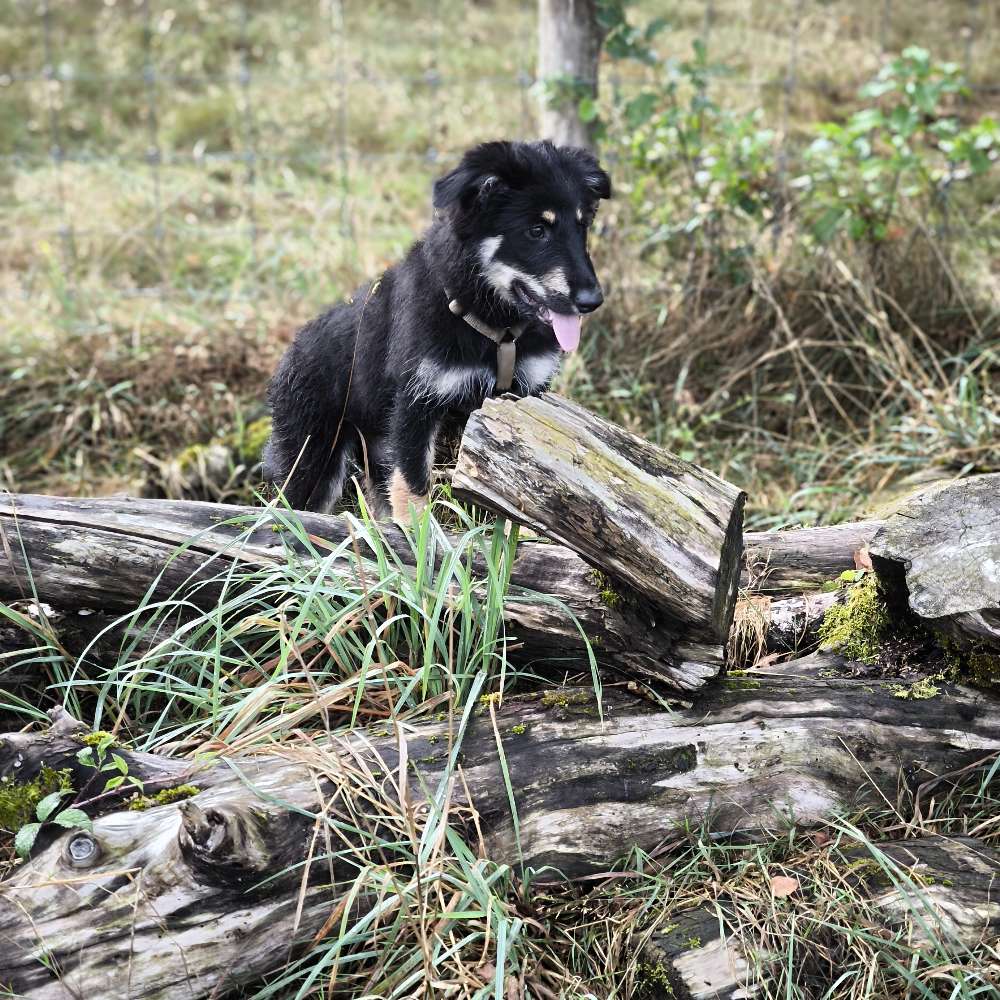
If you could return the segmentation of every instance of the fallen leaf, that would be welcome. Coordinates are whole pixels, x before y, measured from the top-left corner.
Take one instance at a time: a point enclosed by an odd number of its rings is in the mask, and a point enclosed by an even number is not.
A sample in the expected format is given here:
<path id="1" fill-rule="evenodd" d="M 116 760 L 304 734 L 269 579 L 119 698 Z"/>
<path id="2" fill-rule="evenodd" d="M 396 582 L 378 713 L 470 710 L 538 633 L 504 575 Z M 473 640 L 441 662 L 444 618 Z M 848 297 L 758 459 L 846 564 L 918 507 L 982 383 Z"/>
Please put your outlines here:
<path id="1" fill-rule="evenodd" d="M 811 838 L 817 847 L 824 847 L 831 843 L 832 838 L 829 834 L 822 830 L 818 830 L 811 833 Z"/>
<path id="2" fill-rule="evenodd" d="M 756 668 L 769 666 L 775 663 L 779 659 L 782 654 L 779 652 L 772 652 L 761 657 L 755 662 L 754 667 Z"/>
<path id="3" fill-rule="evenodd" d="M 853 556 L 856 570 L 862 570 L 873 571 L 873 566 L 867 545 L 861 548 L 853 552 Z"/>
<path id="4" fill-rule="evenodd" d="M 797 879 L 786 876 L 773 876 L 770 881 L 770 886 L 772 893 L 775 897 L 787 897 L 796 891 L 799 887 L 799 883 Z"/>

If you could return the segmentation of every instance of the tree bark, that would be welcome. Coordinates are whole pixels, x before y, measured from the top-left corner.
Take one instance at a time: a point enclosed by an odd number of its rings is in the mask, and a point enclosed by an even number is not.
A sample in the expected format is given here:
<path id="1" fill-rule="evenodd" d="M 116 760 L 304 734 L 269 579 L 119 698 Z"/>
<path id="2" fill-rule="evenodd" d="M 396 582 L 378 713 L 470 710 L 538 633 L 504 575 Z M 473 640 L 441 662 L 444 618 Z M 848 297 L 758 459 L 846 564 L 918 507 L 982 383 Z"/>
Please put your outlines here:
<path id="1" fill-rule="evenodd" d="M 889 594 L 929 625 L 965 647 L 1000 651 L 1000 473 L 964 479 L 924 493 L 911 500 L 887 520 L 871 543 L 870 551 L 877 574 Z"/>
<path id="2" fill-rule="evenodd" d="M 541 135 L 557 144 L 595 148 L 595 134 L 593 122 L 584 122 L 579 115 L 579 102 L 586 97 L 597 99 L 599 61 L 604 32 L 598 20 L 598 0 L 539 0 L 539 18 L 538 77 L 547 93 L 543 93 L 541 112 Z"/>
<path id="3" fill-rule="evenodd" d="M 601 722 L 591 691 L 565 688 L 510 700 L 495 713 L 474 716 L 461 742 L 460 776 L 448 784 L 454 726 L 445 722 L 398 728 L 396 736 L 355 733 L 311 746 L 309 754 L 184 761 L 119 750 L 132 774 L 156 786 L 191 781 L 202 790 L 184 803 L 124 813 L 114 797 L 93 802 L 94 835 L 64 831 L 3 883 L 0 904 L 1 979 L 30 1000 L 75 996 L 199 997 L 260 975 L 282 963 L 292 942 L 308 942 L 330 914 L 356 869 L 317 872 L 316 886 L 295 866 L 309 855 L 315 809 L 322 798 L 325 816 L 359 822 L 352 802 L 376 802 L 365 814 L 418 816 L 427 796 L 448 789 L 453 811 L 476 810 L 467 832 L 480 831 L 489 858 L 538 868 L 549 863 L 571 876 L 599 870 L 634 846 L 652 851 L 674 827 L 700 823 L 722 835 L 813 824 L 868 802 L 895 801 L 901 784 L 914 790 L 917 807 L 939 782 L 1000 752 L 1000 701 L 956 686 L 925 702 L 894 698 L 890 681 L 878 684 L 829 677 L 839 658 L 817 656 L 751 681 L 741 678 L 707 693 L 694 711 L 664 712 L 607 688 Z M 26 781 L 43 765 L 74 770 L 75 787 L 85 780 L 72 727 L 61 724 L 53 732 L 8 734 L 0 745 L 0 775 Z M 519 822 L 514 825 L 508 798 L 508 779 Z M 498 762 L 498 741 L 503 745 L 506 767 Z"/>
<path id="4" fill-rule="evenodd" d="M 884 522 L 873 520 L 818 527 L 764 532 L 749 532 L 745 534 L 745 566 L 740 585 L 753 593 L 787 597 L 818 589 L 827 581 L 834 580 L 844 571 L 855 569 L 854 553 L 870 543 Z"/>
<path id="5" fill-rule="evenodd" d="M 275 531 L 280 516 L 265 509 L 196 502 L 123 499 L 80 499 L 25 495 L 0 496 L 0 601 L 39 600 L 63 610 L 98 609 L 102 612 L 125 614 L 134 610 L 148 591 L 156 601 L 183 589 L 192 603 L 207 609 L 217 600 L 226 571 L 235 564 L 251 568 L 283 561 L 289 548 L 304 558 L 309 554 L 289 530 Z M 598 663 L 621 673 L 690 693 L 718 674 L 724 662 L 723 643 L 691 635 L 641 601 L 630 599 L 577 555 L 562 546 L 527 540 L 519 545 L 511 576 L 512 592 L 504 609 L 509 632 L 521 645 L 512 654 L 515 659 L 543 661 L 562 668 L 586 663 L 586 648 L 579 629 L 590 639 Z M 321 552 L 353 539 L 350 521 L 341 517 L 295 513 L 307 533 L 319 542 Z M 378 526 L 386 543 L 406 564 L 413 564 L 412 547 L 402 532 L 390 525 Z M 352 577 L 359 569 L 352 545 L 346 547 L 341 570 Z M 544 594 L 565 606 L 531 600 L 528 591 Z M 357 544 L 363 556 L 371 554 L 360 536 Z"/>
<path id="6" fill-rule="evenodd" d="M 746 495 L 736 487 L 558 396 L 547 394 L 541 397 L 488 399 L 467 423 L 452 482 L 460 494 L 529 526 L 571 548 L 705 641 L 725 643 L 731 626 L 742 556 L 742 514 Z"/>
<path id="7" fill-rule="evenodd" d="M 867 899 L 889 928 L 906 927 L 912 944 L 928 943 L 931 934 L 939 940 L 956 941 L 969 948 L 1000 934 L 1000 901 L 994 888 L 1000 879 L 1000 853 L 976 838 L 929 835 L 918 839 L 874 844 L 874 851 L 862 846 L 841 852 L 847 869 L 854 862 L 870 862 L 859 867 L 857 896 Z M 767 954 L 766 942 L 758 942 L 753 929 L 747 928 L 743 937 L 726 931 L 727 906 L 721 901 L 718 909 L 703 907 L 669 915 L 666 929 L 654 935 L 644 949 L 644 958 L 655 974 L 648 977 L 643 1000 L 728 1000 L 759 995 L 767 963 L 754 958 L 750 951 Z"/>

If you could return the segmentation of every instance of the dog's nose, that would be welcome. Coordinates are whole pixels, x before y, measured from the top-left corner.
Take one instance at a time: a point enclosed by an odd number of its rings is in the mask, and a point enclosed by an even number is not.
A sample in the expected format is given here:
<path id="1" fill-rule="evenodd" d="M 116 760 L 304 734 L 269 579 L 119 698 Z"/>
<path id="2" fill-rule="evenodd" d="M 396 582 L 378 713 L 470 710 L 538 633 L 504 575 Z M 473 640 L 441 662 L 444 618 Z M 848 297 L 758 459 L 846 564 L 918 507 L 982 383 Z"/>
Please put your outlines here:
<path id="1" fill-rule="evenodd" d="M 599 285 L 595 285 L 591 287 L 578 290 L 573 297 L 573 302 L 580 313 L 588 313 L 593 311 L 603 304 L 604 298 L 602 291 Z"/>

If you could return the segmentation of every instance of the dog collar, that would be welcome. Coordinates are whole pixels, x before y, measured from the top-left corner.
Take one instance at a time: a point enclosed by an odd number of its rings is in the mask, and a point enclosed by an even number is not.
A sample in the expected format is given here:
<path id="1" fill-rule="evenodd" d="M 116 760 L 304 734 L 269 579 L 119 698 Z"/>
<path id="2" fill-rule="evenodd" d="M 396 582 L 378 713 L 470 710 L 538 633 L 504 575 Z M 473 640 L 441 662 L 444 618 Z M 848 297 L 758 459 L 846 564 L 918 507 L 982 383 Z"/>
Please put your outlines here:
<path id="1" fill-rule="evenodd" d="M 516 361 L 516 342 L 527 326 L 527 321 L 523 320 L 514 325 L 501 328 L 491 327 L 474 314 L 464 308 L 457 298 L 453 298 L 446 288 L 445 292 L 449 300 L 449 311 L 463 319 L 472 329 L 495 343 L 497 352 L 497 369 L 496 388 L 502 392 L 506 392 L 512 387 Z"/>

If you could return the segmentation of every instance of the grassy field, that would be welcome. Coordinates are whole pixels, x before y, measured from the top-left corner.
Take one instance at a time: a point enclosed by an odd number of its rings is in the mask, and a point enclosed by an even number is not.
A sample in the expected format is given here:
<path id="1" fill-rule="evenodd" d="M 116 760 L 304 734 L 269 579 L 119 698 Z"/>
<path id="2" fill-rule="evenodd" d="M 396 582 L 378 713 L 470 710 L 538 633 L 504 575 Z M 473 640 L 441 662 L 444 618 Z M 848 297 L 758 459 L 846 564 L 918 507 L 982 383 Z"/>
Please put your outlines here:
<path id="1" fill-rule="evenodd" d="M 2 477 L 10 487 L 82 493 L 141 488 L 144 477 L 183 448 L 236 432 L 261 413 L 265 379 L 295 326 L 398 257 L 427 218 L 429 182 L 469 143 L 488 136 L 533 134 L 535 101 L 518 76 L 532 69 L 532 6 L 441 3 L 343 6 L 319 3 L 197 5 L 60 3 L 45 21 L 33 7 L 7 2 L 0 32 L 4 103 L 0 142 L 6 197 L 0 205 L 4 242 L 0 271 Z M 753 248 L 752 271 L 734 280 L 697 246 L 650 246 L 650 216 L 691 208 L 670 177 L 651 189 L 629 158 L 628 138 L 612 100 L 658 78 L 655 71 L 634 62 L 608 61 L 604 93 L 611 127 L 605 149 L 620 196 L 605 214 L 594 252 L 612 297 L 588 329 L 584 352 L 569 363 L 558 387 L 702 461 L 750 491 L 751 524 L 842 519 L 863 507 L 873 489 L 929 463 L 985 465 L 996 461 L 995 372 L 998 230 L 995 177 L 954 196 L 949 239 L 919 213 L 901 221 L 874 259 L 862 240 L 837 244 L 819 259 L 804 253 L 794 217 L 784 229 L 741 222 L 740 244 Z M 712 76 L 709 95 L 733 112 L 760 107 L 766 123 L 786 129 L 794 153 L 817 122 L 857 108 L 856 89 L 878 68 L 880 47 L 933 41 L 936 56 L 968 62 L 973 80 L 986 87 L 1000 47 L 996 10 L 985 5 L 973 39 L 963 34 L 968 12 L 962 4 L 910 5 L 885 20 L 869 5 L 807 5 L 796 23 L 795 7 L 732 2 L 716 5 L 707 36 L 711 59 L 727 69 Z M 670 29 L 656 41 L 665 54 L 682 60 L 706 27 L 703 5 L 682 2 L 669 8 Z M 982 90 L 957 108 L 969 120 L 996 103 L 995 91 Z M 56 136 L 65 156 L 57 164 L 49 154 Z M 43 79 L 47 51 L 57 79 Z"/>
<path id="2" fill-rule="evenodd" d="M 0 0 L 0 485 L 13 490 L 89 495 L 122 492 L 253 500 L 267 378 L 297 325 L 398 258 L 429 217 L 429 183 L 475 140 L 536 133 L 534 4 L 478 0 L 246 3 Z M 906 3 L 644 0 L 628 7 L 635 25 L 662 14 L 669 24 L 652 42 L 660 59 L 606 58 L 598 108 L 617 196 L 601 213 L 593 253 L 609 297 L 560 375 L 557 388 L 747 489 L 749 528 L 836 522 L 873 508 L 908 479 L 1000 469 L 1000 176 L 988 122 L 1000 103 L 1000 9 L 994 4 L 916 0 Z M 988 763 L 959 781 L 915 821 L 909 794 L 830 826 L 748 845 L 711 838 L 700 828 L 672 832 L 661 856 L 628 858 L 603 882 L 539 889 L 502 866 L 446 850 L 424 876 L 459 893 L 462 918 L 441 938 L 433 921 L 412 921 L 416 844 L 402 845 L 391 920 L 332 940 L 250 996 L 318 996 L 331 988 L 330 963 L 348 966 L 337 995 L 405 996 L 394 970 L 434 953 L 436 977 L 458 997 L 491 997 L 502 927 L 508 971 L 540 984 L 531 997 L 662 997 L 635 944 L 666 908 L 715 904 L 767 973 L 765 996 L 788 1000 L 994 998 L 1000 958 L 995 941 L 971 950 L 888 936 L 843 873 L 842 847 L 928 831 L 971 833 L 1000 844 L 1000 776 Z M 303 709 L 315 731 L 383 719 L 387 705 L 415 720 L 539 683 L 506 664 L 498 611 L 508 598 L 503 534 L 444 505 L 436 513 L 467 532 L 447 571 L 410 579 L 388 556 L 373 594 L 293 562 L 246 581 L 250 590 L 172 631 L 183 596 L 136 619 L 154 648 L 124 645 L 116 657 L 73 657 L 61 647 L 57 619 L 0 605 L 6 623 L 24 629 L 24 650 L 0 658 L 0 671 L 34 669 L 38 681 L 0 694 L 0 717 L 20 726 L 57 701 L 141 748 L 209 745 L 239 719 L 241 749 L 295 740 L 275 721 Z M 969 82 L 914 118 L 916 159 L 896 169 L 891 141 L 862 156 L 865 138 L 839 139 L 851 115 L 888 101 L 857 91 L 912 44 L 953 63 Z M 943 161 L 941 121 L 977 131 L 987 166 L 973 175 Z M 316 684 L 356 693 L 352 711 L 325 715 L 316 708 Z M 771 894 L 770 877 L 793 871 L 805 889 L 793 902 Z M 413 540 L 419 565 L 439 540 L 430 521 Z M 473 554 L 494 570 L 485 594 L 470 582 Z M 210 443 L 224 446 L 224 469 L 207 469 Z M 811 148 L 824 126 L 829 149 Z"/>

